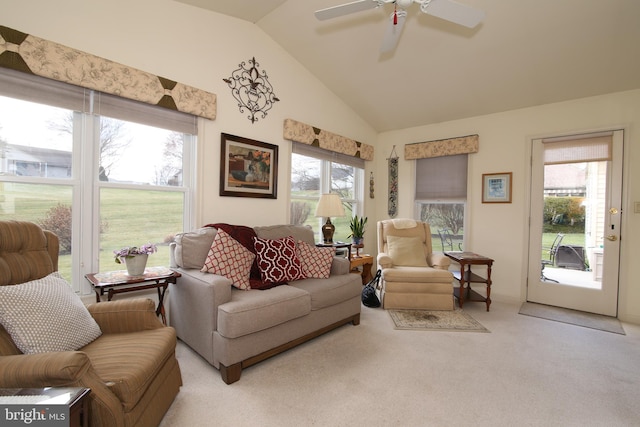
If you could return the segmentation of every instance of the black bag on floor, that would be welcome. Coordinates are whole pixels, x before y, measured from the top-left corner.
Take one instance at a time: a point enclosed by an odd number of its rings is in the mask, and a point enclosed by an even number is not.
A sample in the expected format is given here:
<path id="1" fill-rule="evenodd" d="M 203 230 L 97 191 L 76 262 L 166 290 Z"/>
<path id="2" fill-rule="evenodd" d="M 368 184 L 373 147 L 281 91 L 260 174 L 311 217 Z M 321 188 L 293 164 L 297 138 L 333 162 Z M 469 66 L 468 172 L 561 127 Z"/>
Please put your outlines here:
<path id="1" fill-rule="evenodd" d="M 381 304 L 379 299 L 376 294 L 376 289 L 379 283 L 381 276 L 381 270 L 378 270 L 374 278 L 368 283 L 364 287 L 362 291 L 362 297 L 361 295 L 362 302 L 365 306 L 373 308 L 380 307 Z"/>

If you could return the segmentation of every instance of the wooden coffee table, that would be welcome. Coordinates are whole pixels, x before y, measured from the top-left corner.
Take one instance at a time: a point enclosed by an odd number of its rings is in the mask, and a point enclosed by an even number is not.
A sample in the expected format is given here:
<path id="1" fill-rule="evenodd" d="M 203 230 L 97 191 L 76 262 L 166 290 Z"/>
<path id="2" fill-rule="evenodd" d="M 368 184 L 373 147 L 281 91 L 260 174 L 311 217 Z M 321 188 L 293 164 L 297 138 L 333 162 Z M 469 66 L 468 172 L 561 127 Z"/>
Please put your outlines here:
<path id="1" fill-rule="evenodd" d="M 163 301 L 166 290 L 169 284 L 176 284 L 176 280 L 181 274 L 165 267 L 151 267 L 145 269 L 144 274 L 139 276 L 129 276 L 126 270 L 111 271 L 99 273 L 85 274 L 86 279 L 90 282 L 96 295 L 96 302 L 101 302 L 101 297 L 107 292 L 107 300 L 110 302 L 115 294 L 150 289 L 157 289 L 159 303 L 156 310 L 156 315 L 161 316 L 163 322 L 166 326 L 166 319 Z"/>

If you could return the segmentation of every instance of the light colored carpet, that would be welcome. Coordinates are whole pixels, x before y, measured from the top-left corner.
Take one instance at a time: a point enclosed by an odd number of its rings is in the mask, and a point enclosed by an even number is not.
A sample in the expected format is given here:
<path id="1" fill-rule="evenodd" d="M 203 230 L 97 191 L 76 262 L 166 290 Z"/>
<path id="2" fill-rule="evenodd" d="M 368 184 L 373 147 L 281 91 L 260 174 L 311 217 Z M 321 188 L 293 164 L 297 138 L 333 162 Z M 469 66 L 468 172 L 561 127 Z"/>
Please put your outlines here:
<path id="1" fill-rule="evenodd" d="M 447 311 L 407 310 L 387 310 L 395 326 L 395 329 L 408 330 L 450 331 L 462 331 L 489 332 L 486 328 L 466 312 L 458 308 L 454 310 Z"/>
<path id="2" fill-rule="evenodd" d="M 465 303 L 464 310 L 488 328 L 492 333 L 428 332 L 395 330 L 385 310 L 363 308 L 360 326 L 347 325 L 244 370 L 238 382 L 227 386 L 221 379 L 219 372 L 181 342 L 176 350 L 183 376 L 183 386 L 159 427 L 200 427 L 223 426 L 246 427 L 386 427 L 391 426 L 432 427 L 532 427 L 637 426 L 640 415 L 640 325 L 623 324 L 628 335 L 620 335 L 519 315 L 520 303 L 507 304 L 494 300 L 488 313 L 485 304 Z"/>
<path id="3" fill-rule="evenodd" d="M 552 306 L 528 302 L 524 302 L 520 309 L 519 314 L 550 320 L 603 331 L 625 335 L 625 332 L 618 319 L 611 317 Z"/>

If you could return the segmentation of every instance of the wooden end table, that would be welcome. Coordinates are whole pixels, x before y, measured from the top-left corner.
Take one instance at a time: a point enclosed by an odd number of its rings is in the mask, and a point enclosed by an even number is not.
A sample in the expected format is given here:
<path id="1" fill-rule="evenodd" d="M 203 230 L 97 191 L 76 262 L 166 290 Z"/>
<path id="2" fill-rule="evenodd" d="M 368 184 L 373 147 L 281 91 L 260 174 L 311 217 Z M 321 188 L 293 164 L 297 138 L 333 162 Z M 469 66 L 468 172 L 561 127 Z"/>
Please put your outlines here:
<path id="1" fill-rule="evenodd" d="M 115 294 L 150 289 L 157 289 L 158 297 L 158 305 L 155 314 L 161 316 L 163 322 L 166 326 L 166 317 L 163 302 L 164 296 L 169 284 L 176 284 L 176 280 L 181 274 L 165 267 L 150 267 L 145 269 L 144 274 L 139 276 L 129 276 L 126 270 L 111 271 L 107 272 L 86 274 L 85 278 L 89 281 L 93 288 L 96 295 L 96 302 L 101 302 L 101 297 L 107 292 L 107 301 L 111 301 Z"/>
<path id="2" fill-rule="evenodd" d="M 364 254 L 366 255 L 355 256 L 354 254 L 351 258 L 350 263 L 351 271 L 360 273 L 362 278 L 362 284 L 364 285 L 368 283 L 372 279 L 372 275 L 371 271 L 373 264 L 373 256 Z M 362 266 L 362 270 L 361 272 L 357 269 Z"/>
<path id="3" fill-rule="evenodd" d="M 471 301 L 486 302 L 486 311 L 490 311 L 491 297 L 490 299 L 491 287 L 491 270 L 494 260 L 484 256 L 471 252 L 445 252 L 444 254 L 452 260 L 460 264 L 460 271 L 453 272 L 454 276 L 460 284 L 459 288 L 454 288 L 454 296 L 458 299 L 460 308 L 462 308 L 465 299 Z M 486 266 L 487 276 L 486 278 L 471 272 L 472 265 L 482 265 Z M 486 297 L 471 289 L 471 283 L 486 283 Z"/>

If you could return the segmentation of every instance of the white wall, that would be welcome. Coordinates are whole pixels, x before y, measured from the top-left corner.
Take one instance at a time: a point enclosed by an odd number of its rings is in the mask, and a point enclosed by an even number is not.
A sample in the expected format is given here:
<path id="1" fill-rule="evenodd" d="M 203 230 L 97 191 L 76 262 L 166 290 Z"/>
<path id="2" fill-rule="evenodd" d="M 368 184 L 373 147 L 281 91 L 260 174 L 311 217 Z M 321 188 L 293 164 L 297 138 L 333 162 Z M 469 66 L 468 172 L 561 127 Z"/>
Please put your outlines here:
<path id="1" fill-rule="evenodd" d="M 399 196 L 399 217 L 413 217 L 414 161 L 404 161 L 403 156 L 404 144 L 475 134 L 480 138 L 480 152 L 469 155 L 469 165 L 467 249 L 486 255 L 494 259 L 492 295 L 494 300 L 523 301 L 526 294 L 526 255 L 528 247 L 529 152 L 531 139 L 536 137 L 624 127 L 626 131 L 623 211 L 619 317 L 624 320 L 640 323 L 640 290 L 633 267 L 634 255 L 640 251 L 640 243 L 632 237 L 640 235 L 640 214 L 633 213 L 633 201 L 640 201 L 640 169 L 628 167 L 640 163 L 640 90 L 631 91 L 559 103 L 384 133 L 379 135 L 376 160 L 378 194 L 387 187 L 386 160 L 394 144 L 400 157 Z M 481 204 L 482 173 L 513 172 L 513 202 L 509 204 Z M 386 200 L 381 193 L 376 199 L 379 220 L 387 216 Z"/>
<path id="2" fill-rule="evenodd" d="M 376 134 L 373 129 L 254 24 L 169 0 L 119 0 L 97 1 L 75 0 L 0 0 L 1 25 L 93 54 L 217 94 L 218 112 L 216 121 L 203 120 L 199 137 L 199 202 L 195 216 L 196 226 L 218 221 L 253 226 L 288 222 L 291 142 L 283 139 L 283 120 L 290 118 L 366 143 L 375 144 Z M 247 137 L 279 146 L 278 183 L 278 196 L 277 200 L 227 197 L 219 197 L 220 132 Z M 279 100 L 266 117 L 253 124 L 240 112 L 227 84 L 221 79 L 229 77 L 242 61 L 247 61 L 254 56 L 262 71 L 266 71 Z M 369 211 L 365 201 L 365 215 L 374 216 Z M 374 162 L 367 162 L 368 169 Z"/>

